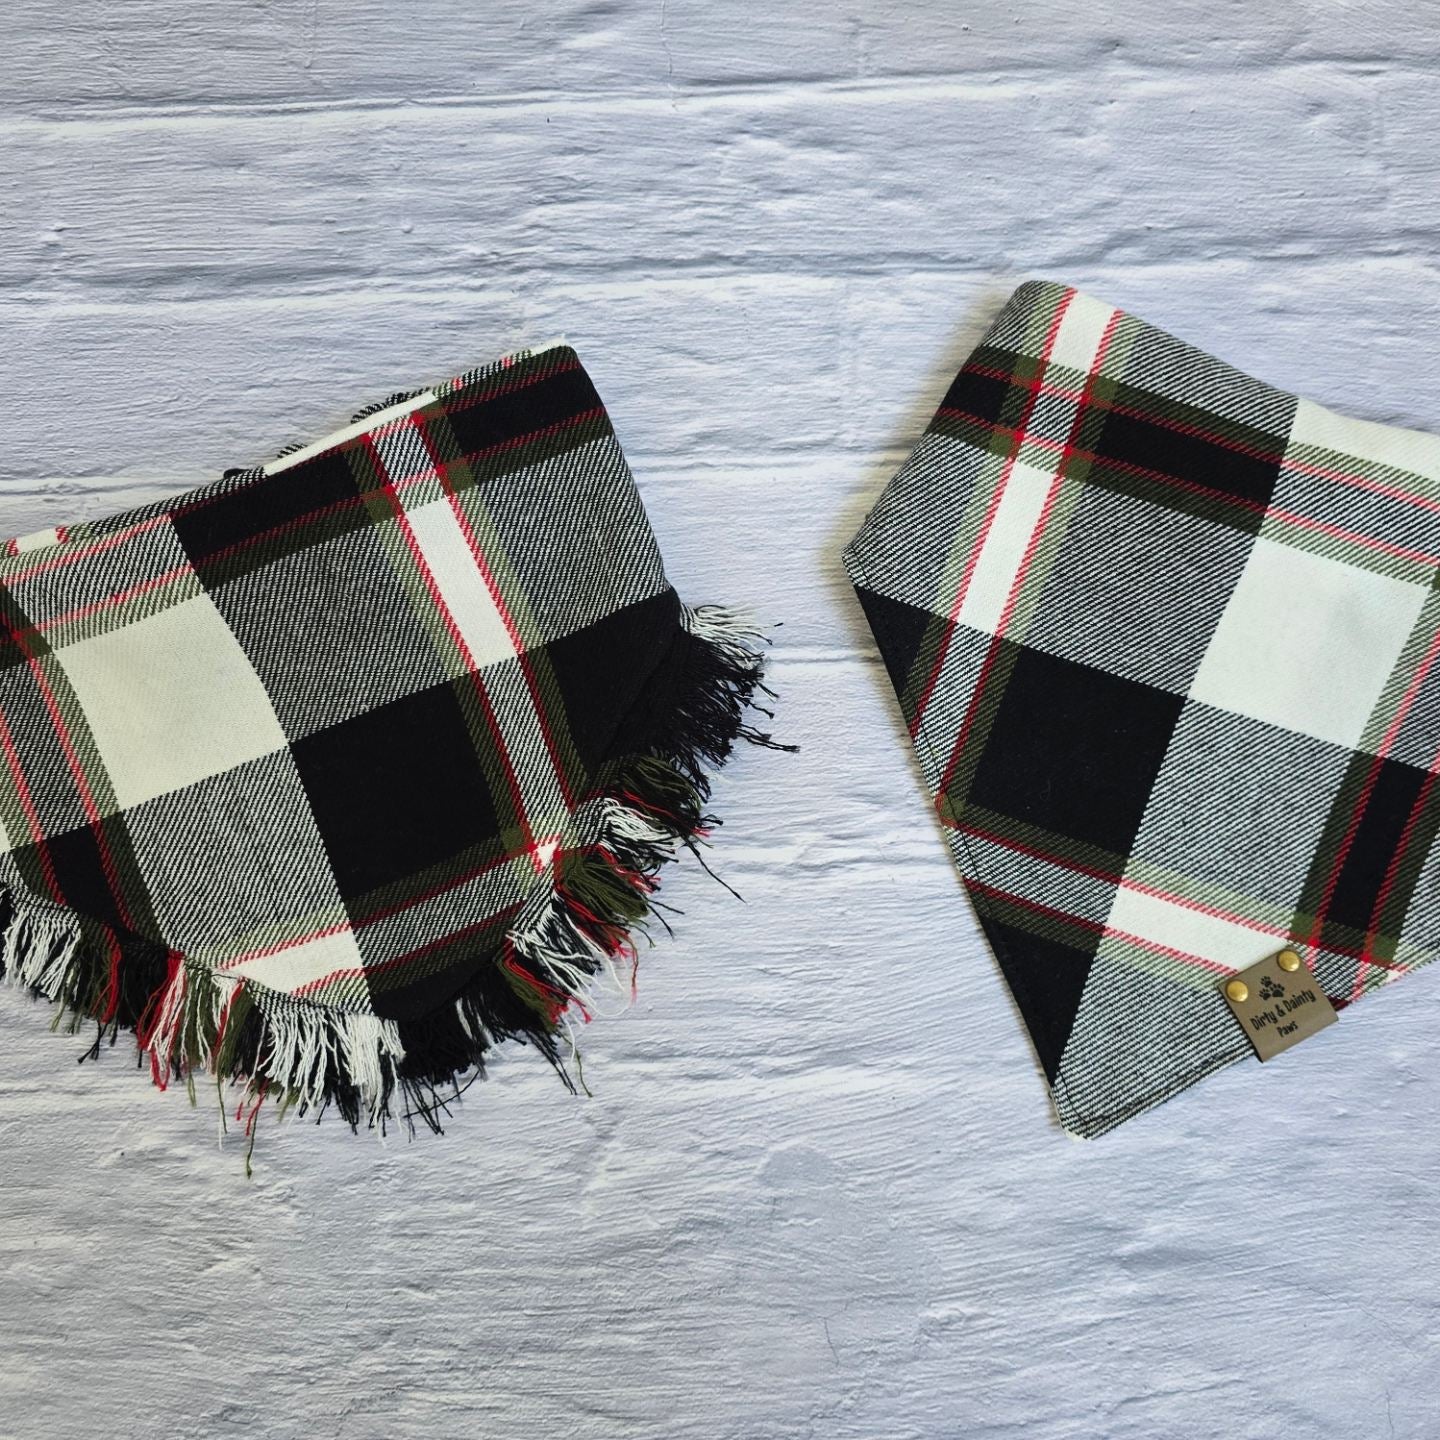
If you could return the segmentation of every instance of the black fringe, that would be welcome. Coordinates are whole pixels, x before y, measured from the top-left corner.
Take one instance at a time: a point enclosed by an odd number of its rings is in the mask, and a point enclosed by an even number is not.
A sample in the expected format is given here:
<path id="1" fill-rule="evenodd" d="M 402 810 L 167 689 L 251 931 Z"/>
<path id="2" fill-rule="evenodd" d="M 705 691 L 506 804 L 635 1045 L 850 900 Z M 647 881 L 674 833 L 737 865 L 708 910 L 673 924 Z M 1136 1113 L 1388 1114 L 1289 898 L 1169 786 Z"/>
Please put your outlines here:
<path id="1" fill-rule="evenodd" d="M 742 658 L 688 629 L 680 636 L 686 647 L 670 710 L 658 714 L 640 750 L 610 765 L 597 793 L 644 802 L 646 818 L 665 832 L 666 840 L 610 839 L 606 845 L 624 869 L 651 881 L 673 856 L 677 843 L 696 853 L 702 836 L 722 822 L 705 810 L 711 795 L 710 771 L 725 764 L 739 739 L 772 750 L 796 751 L 746 721 L 749 710 L 773 719 L 773 712 L 756 702 L 757 692 L 775 698 L 763 681 L 764 656 L 754 649 Z M 419 1119 L 439 1134 L 451 1103 L 461 1092 L 459 1076 L 469 1074 L 465 1085 L 483 1077 L 489 1042 L 513 1039 L 534 1045 L 573 1093 L 577 1085 L 566 1069 L 554 1024 L 537 1024 L 534 1004 L 520 999 L 498 965 L 479 968 L 456 1000 L 419 1024 L 399 1027 L 405 1055 L 397 1076 L 406 1100 L 405 1118 Z M 628 935 L 658 913 L 649 888 L 627 884 L 606 859 L 587 854 L 570 857 L 551 901 L 556 924 L 577 926 L 599 944 Z M 584 895 L 583 911 L 572 906 L 577 890 Z"/>

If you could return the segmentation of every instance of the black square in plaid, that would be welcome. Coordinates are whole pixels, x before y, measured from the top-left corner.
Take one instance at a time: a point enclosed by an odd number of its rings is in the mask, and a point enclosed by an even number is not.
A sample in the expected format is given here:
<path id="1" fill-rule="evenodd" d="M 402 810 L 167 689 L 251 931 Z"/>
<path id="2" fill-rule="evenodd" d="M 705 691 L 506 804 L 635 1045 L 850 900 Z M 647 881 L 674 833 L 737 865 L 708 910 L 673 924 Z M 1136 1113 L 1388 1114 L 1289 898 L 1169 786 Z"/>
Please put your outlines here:
<path id="1" fill-rule="evenodd" d="M 395 1090 L 434 1123 L 450 1087 L 504 1037 L 530 1040 L 560 1068 L 571 1012 L 596 980 L 622 979 L 661 864 L 705 833 L 708 773 L 739 737 L 768 741 L 744 720 L 762 671 L 757 630 L 727 610 L 685 607 L 667 581 L 633 481 L 599 398 L 571 348 L 523 352 L 369 409 L 336 434 L 158 504 L 14 539 L 0 556 L 0 853 L 7 974 L 111 1032 L 133 1026 L 158 1083 L 206 1065 L 244 1084 L 251 1111 L 268 1092 L 305 1112 L 336 1102 L 350 1121 L 384 1122 Z"/>
<path id="2" fill-rule="evenodd" d="M 957 816 L 985 810 L 1007 828 L 1044 833 L 1062 853 L 1074 842 L 1090 851 L 1108 852 L 1119 864 L 1130 851 L 1183 700 L 1156 688 L 1004 640 L 995 650 L 995 662 L 978 693 L 974 727 L 987 730 L 984 742 L 956 744 L 956 764 L 940 791 L 944 813 Z"/>
<path id="3" fill-rule="evenodd" d="M 1297 947 L 1337 1007 L 1432 959 L 1440 942 L 1440 892 L 1431 855 L 1440 818 L 1433 782 L 1440 769 L 1440 439 L 1346 418 L 1251 378 L 1138 318 L 1070 287 L 1032 281 L 1017 290 L 953 383 L 929 428 L 844 551 L 958 864 L 1037 1046 L 1062 1123 L 1078 1134 L 1097 1135 L 1250 1051 L 1215 982 L 1285 944 Z"/>
<path id="4" fill-rule="evenodd" d="M 363 915 L 383 904 L 386 887 L 405 887 L 413 875 L 456 861 L 463 866 L 470 852 L 498 839 L 503 830 L 516 830 L 520 818 L 507 790 L 504 762 L 496 764 L 497 775 L 487 777 L 485 761 L 492 753 L 480 707 L 465 682 L 446 682 L 385 704 L 294 741 L 290 749 L 310 810 L 324 842 L 339 893 Z M 502 805 L 510 824 L 501 824 Z M 492 798 L 492 782 L 501 800 Z"/>

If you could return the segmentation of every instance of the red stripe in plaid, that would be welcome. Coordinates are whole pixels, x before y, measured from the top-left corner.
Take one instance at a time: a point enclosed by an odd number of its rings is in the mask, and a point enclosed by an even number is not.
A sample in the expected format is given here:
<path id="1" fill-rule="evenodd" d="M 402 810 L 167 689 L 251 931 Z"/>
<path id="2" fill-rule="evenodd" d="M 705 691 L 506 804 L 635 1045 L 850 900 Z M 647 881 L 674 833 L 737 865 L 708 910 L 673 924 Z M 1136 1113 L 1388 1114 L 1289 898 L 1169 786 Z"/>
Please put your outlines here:
<path id="1" fill-rule="evenodd" d="M 1336 850 L 1309 936 L 1310 946 L 1318 944 L 1348 856 L 1380 776 L 1382 763 L 1394 744 L 1402 726 L 1440 652 L 1440 631 L 1437 631 L 1410 680 L 1372 760 L 1344 835 Z M 1368 948 L 1380 923 L 1380 916 L 1400 868 L 1408 842 L 1413 835 L 1440 756 L 1436 756 L 1408 818 L 1375 902 L 1351 993 L 1352 1002 L 1363 994 L 1368 970 L 1381 961 Z"/>
<path id="2" fill-rule="evenodd" d="M 1021 450 L 1027 427 L 1041 392 L 1041 385 L 1065 315 L 1075 293 L 1072 289 L 1062 296 L 1051 319 L 1034 375 L 1027 383 L 1029 390 L 1018 428 L 1011 432 L 1017 438 L 1004 462 L 994 493 L 989 502 L 973 549 L 967 559 L 945 629 L 938 643 L 936 656 L 928 678 L 917 700 L 909 727 L 912 738 L 918 735 L 925 711 L 940 676 L 952 636 L 981 553 Z"/>
<path id="3" fill-rule="evenodd" d="M 1381 926 L 1384 910 L 1393 892 L 1401 868 L 1440 771 L 1440 750 L 1429 765 L 1426 776 L 1409 814 L 1377 895 L 1350 997 L 1351 1002 L 1361 997 L 1369 966 L 1378 966 L 1403 970 L 1407 968 L 1386 961 L 1371 951 L 1371 942 Z"/>
<path id="4" fill-rule="evenodd" d="M 1382 553 L 1423 565 L 1440 566 L 1440 556 L 1398 545 L 1315 518 L 1298 514 L 1272 504 L 1267 505 L 1148 467 L 1035 435 L 974 415 L 965 417 L 990 429 L 1018 435 L 1017 450 L 1027 444 L 1037 448 L 1098 463 L 1105 467 L 1209 498 L 1301 528 L 1313 530 Z M 963 414 L 952 407 L 951 414 Z"/>
<path id="5" fill-rule="evenodd" d="M 438 461 L 427 428 L 416 426 L 418 437 L 439 476 L 452 513 L 514 649 L 529 693 L 532 710 L 542 736 L 550 771 L 564 805 L 570 808 L 573 799 L 557 749 L 553 732 L 539 688 L 525 638 L 521 634 L 490 565 L 486 560 L 473 526 L 449 480 L 449 466 Z"/>
<path id="6" fill-rule="evenodd" d="M 450 385 L 463 387 L 442 396 L 447 412 L 456 413 L 519 392 L 558 375 L 576 372 L 582 368 L 575 353 L 556 349 L 552 362 L 545 351 L 531 358 L 525 371 L 499 382 L 492 377 L 482 384 L 468 390 L 464 388 L 464 375 L 453 377 Z M 513 370 L 516 362 L 512 359 L 503 369 Z"/>
<path id="7" fill-rule="evenodd" d="M 967 878 L 965 882 L 969 888 L 985 895 L 1018 905 L 1027 910 L 1106 936 L 1110 936 L 1153 953 L 1218 974 L 1233 974 L 1232 968 L 1215 961 L 1091 919 L 1073 914 L 1006 890 L 992 884 Z"/>
<path id="8" fill-rule="evenodd" d="M 1046 850 L 976 825 L 950 821 L 950 828 L 1036 859 L 1063 870 L 1085 875 L 1152 898 L 1204 915 L 1265 933 L 1288 943 L 1294 943 L 1294 928 L 1275 924 L 1257 917 L 1230 910 L 1115 872 Z M 1360 948 L 1331 943 L 1324 947 L 1328 952 L 1354 959 L 1361 959 L 1365 953 Z M 1404 974 L 1410 967 L 1398 961 L 1370 955 L 1369 964 Z M 1078 922 L 1082 918 L 1077 914 L 1070 917 Z"/>
<path id="9" fill-rule="evenodd" d="M 948 790 L 966 743 L 987 682 L 1002 644 L 1030 566 L 1054 507 L 1072 456 L 1082 453 L 1075 444 L 1086 416 L 1091 392 L 1113 338 L 1121 313 L 1116 309 L 1109 317 L 1098 342 L 1083 391 L 1041 509 L 1016 570 L 973 691 L 957 738 L 952 748 L 935 802 L 944 819 L 945 805 L 942 798 Z M 1057 307 L 1057 317 L 1048 340 L 1052 346 L 1066 307 Z M 1024 442 L 1023 435 L 1014 452 L 1019 454 Z M 952 614 L 958 619 L 959 610 L 957 606 Z"/>
<path id="10" fill-rule="evenodd" d="M 460 888 L 519 859 L 525 851 L 512 851 L 464 871 L 457 875 L 419 891 L 402 902 L 388 905 L 350 919 L 350 926 L 357 931 L 379 923 L 427 903 L 446 893 Z M 542 850 L 558 842 L 559 836 L 550 836 L 539 843 Z"/>
<path id="11" fill-rule="evenodd" d="M 478 672 L 474 658 L 442 594 L 397 494 L 388 482 L 382 488 L 391 500 L 394 514 L 418 572 L 453 642 L 464 657 L 489 730 L 503 764 L 517 819 L 525 836 L 526 849 L 537 872 L 544 868 L 536 852 L 536 842 L 530 830 L 517 775 L 482 677 Z M 386 474 L 382 458 L 371 446 L 378 473 Z"/>
<path id="12" fill-rule="evenodd" d="M 1406 716 L 1419 694 L 1425 679 L 1440 654 L 1440 632 L 1437 632 L 1411 680 L 1375 753 L 1343 838 L 1335 853 L 1308 940 L 1310 946 L 1318 946 L 1345 862 L 1355 841 L 1367 806 L 1377 785 L 1384 761 L 1393 746 Z M 1352 998 L 1357 998 L 1363 989 L 1364 975 L 1377 958 L 1367 953 L 1382 901 L 1378 899 L 1371 916 L 1372 930 L 1366 934 L 1365 947 L 1357 971 Z M 1397 872 L 1403 849 L 1402 844 L 1391 861 Z M 1418 812 L 1407 823 L 1407 834 L 1412 833 Z"/>
<path id="13" fill-rule="evenodd" d="M 407 897 L 403 902 L 391 904 L 358 917 L 352 916 L 330 925 L 295 934 L 273 944 L 254 948 L 217 964 L 215 968 L 220 972 L 235 970 L 245 963 L 282 954 L 287 950 L 298 949 L 349 930 L 358 931 L 418 908 L 449 892 L 456 890 L 512 863 L 527 852 L 522 851 L 505 854 Z M 489 916 L 491 921 L 510 907 L 504 907 Z"/>
<path id="14" fill-rule="evenodd" d="M 1261 461 L 1273 459 L 1271 452 L 1192 422 L 1178 420 L 1144 408 L 1093 396 L 1087 403 L 1092 408 L 1152 424 Z M 1287 456 L 1282 463 L 1284 469 L 1366 490 L 1425 509 L 1440 512 L 1440 499 L 1392 486 L 1354 472 L 1345 471 Z M 962 367 L 961 374 L 974 374 L 1008 383 L 1013 377 L 1002 369 L 971 362 Z M 1044 396 L 1079 402 L 1083 393 L 1067 386 L 1046 382 L 1040 389 Z M 958 407 L 943 406 L 936 412 L 939 416 L 979 421 L 979 417 Z"/>
<path id="15" fill-rule="evenodd" d="M 449 946 L 472 935 L 482 933 L 515 916 L 524 905 L 523 900 L 506 906 L 471 924 L 425 943 L 406 952 L 364 965 L 340 968 L 297 987 L 293 993 L 298 998 L 310 996 L 341 980 L 371 977 L 411 962 L 444 947 Z"/>
<path id="16" fill-rule="evenodd" d="M 193 566 L 187 563 L 100 599 L 47 619 L 36 626 L 37 630 L 44 633 L 125 603 L 194 573 Z"/>
<path id="17" fill-rule="evenodd" d="M 106 834 L 102 815 L 74 746 L 73 740 L 43 667 L 22 631 L 16 629 L 0 614 L 0 622 L 23 655 L 41 696 L 54 733 L 59 743 L 96 845 L 104 877 L 114 903 L 114 911 L 122 923 L 130 928 L 134 923 Z"/>
<path id="18" fill-rule="evenodd" d="M 29 824 L 31 840 L 36 850 L 47 885 L 54 899 L 63 903 L 65 896 L 58 881 L 46 837 L 40 822 L 32 793 L 23 769 L 8 720 L 0 708 L 0 743 L 19 799 Z"/>
<path id="19" fill-rule="evenodd" d="M 21 569 L 7 573 L 6 582 L 12 585 L 19 584 L 86 558 L 103 553 L 122 545 L 132 538 L 169 523 L 169 514 L 157 515 L 109 534 L 86 544 L 71 544 L 56 554 Z"/>

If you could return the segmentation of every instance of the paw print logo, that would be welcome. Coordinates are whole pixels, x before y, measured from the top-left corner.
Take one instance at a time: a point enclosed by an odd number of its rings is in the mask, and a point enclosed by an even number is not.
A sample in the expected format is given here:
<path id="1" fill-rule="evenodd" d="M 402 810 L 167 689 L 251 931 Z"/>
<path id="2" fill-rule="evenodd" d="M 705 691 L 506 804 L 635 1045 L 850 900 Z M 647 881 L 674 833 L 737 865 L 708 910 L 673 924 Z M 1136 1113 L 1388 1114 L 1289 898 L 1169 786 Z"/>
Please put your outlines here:
<path id="1" fill-rule="evenodd" d="M 1260 997 L 1267 1000 L 1283 996 L 1286 988 L 1279 982 L 1268 976 L 1263 976 L 1259 989 Z"/>

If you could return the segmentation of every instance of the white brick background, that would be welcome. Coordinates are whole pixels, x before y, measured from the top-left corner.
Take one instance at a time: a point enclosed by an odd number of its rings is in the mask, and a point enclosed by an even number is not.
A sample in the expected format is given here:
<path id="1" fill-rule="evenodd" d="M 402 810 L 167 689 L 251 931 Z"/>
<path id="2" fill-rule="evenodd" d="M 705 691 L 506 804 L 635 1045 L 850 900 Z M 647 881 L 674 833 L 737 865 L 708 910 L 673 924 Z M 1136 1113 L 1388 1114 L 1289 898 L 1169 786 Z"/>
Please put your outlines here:
<path id="1" fill-rule="evenodd" d="M 1012 284 L 1030 274 L 1078 283 L 1281 385 L 1369 418 L 1440 428 L 1440 288 L 1436 284 L 1440 7 L 1268 0 L 1150 3 L 626 0 L 231 3 L 9 0 L 0 113 L 0 533 L 15 533 L 172 493 L 342 422 L 357 405 L 561 332 L 576 345 L 613 413 L 676 582 L 687 598 L 747 602 L 784 623 L 773 672 L 795 757 L 743 752 L 716 788 L 726 823 L 712 857 L 745 906 L 686 864 L 666 877 L 679 937 L 646 954 L 637 1008 L 586 1031 L 591 1100 L 572 1099 L 527 1051 L 505 1056 L 443 1139 L 354 1138 L 340 1123 L 263 1125 L 251 1183 L 234 1142 L 217 1148 L 213 1106 L 155 1093 L 120 1048 L 83 1067 L 42 1006 L 0 994 L 0 1435 L 48 1437 L 794 1437 L 1433 1437 L 1440 1419 L 1435 1187 L 1440 1180 L 1440 975 L 1418 975 L 1274 1067 L 1238 1066 L 1097 1143 L 1071 1143 L 1055 1126 L 1023 1031 L 943 853 L 837 552 Z"/>

